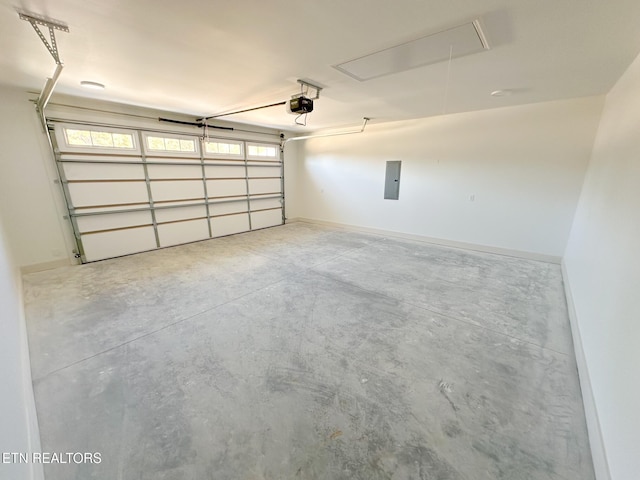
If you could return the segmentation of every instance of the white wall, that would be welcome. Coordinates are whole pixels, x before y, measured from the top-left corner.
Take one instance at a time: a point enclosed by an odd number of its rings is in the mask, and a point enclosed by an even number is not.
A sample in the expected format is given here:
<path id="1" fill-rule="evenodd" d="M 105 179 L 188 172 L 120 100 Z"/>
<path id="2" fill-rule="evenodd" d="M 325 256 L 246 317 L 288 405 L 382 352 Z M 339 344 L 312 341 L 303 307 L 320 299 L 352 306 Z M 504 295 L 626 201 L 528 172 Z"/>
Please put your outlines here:
<path id="1" fill-rule="evenodd" d="M 529 105 L 368 126 L 363 134 L 307 140 L 301 148 L 298 193 L 295 203 L 298 217 L 398 232 L 472 244 L 559 257 L 563 254 L 590 154 L 603 100 L 602 96 Z M 399 201 L 383 200 L 385 165 L 386 160 L 403 160 Z"/>
<path id="2" fill-rule="evenodd" d="M 0 205 L 4 205 L 4 219 L 5 227 L 10 243 L 14 247 L 16 264 L 21 267 L 37 264 L 67 264 L 72 256 L 72 246 L 66 243 L 62 217 L 64 212 L 60 211 L 60 201 L 56 196 L 57 185 L 53 184 L 55 168 L 45 136 L 32 103 L 28 101 L 32 96 L 19 89 L 0 87 L 0 104 L 3 110 L 0 118 Z"/>
<path id="3" fill-rule="evenodd" d="M 40 446 L 33 394 L 21 292 L 21 281 L 18 269 L 13 260 L 2 225 L 2 208 L 0 211 L 0 333 L 0 385 L 2 385 L 0 399 L 0 452 L 10 452 L 27 453 L 40 451 Z M 29 480 L 42 478 L 42 466 L 31 464 L 0 464 L 0 480 Z"/>
<path id="4" fill-rule="evenodd" d="M 0 452 L 32 452 L 40 450 L 39 438 L 31 378 L 27 339 L 23 308 L 19 267 L 50 262 L 68 262 L 68 258 L 45 160 L 49 159 L 44 135 L 39 126 L 36 114 L 27 94 L 18 89 L 0 88 L 0 102 L 2 109 L 0 120 L 0 226 L 0 332 L 0 383 L 2 387 L 0 398 Z M 43 479 L 41 465 L 0 464 L 0 479 Z"/>
<path id="5" fill-rule="evenodd" d="M 573 300 L 587 371 L 582 371 L 591 385 L 611 475 L 614 480 L 638 479 L 640 468 L 640 311 L 640 94 L 640 58 L 639 56 L 607 96 L 586 179 L 564 259 L 567 279 Z"/>

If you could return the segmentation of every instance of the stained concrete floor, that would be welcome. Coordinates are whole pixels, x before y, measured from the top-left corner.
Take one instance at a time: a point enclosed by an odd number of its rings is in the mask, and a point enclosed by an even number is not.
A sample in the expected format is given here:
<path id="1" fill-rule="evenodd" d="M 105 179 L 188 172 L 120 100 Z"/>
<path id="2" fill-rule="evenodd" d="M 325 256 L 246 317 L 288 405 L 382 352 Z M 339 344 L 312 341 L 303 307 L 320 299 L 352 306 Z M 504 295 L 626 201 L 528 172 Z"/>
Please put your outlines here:
<path id="1" fill-rule="evenodd" d="M 95 479 L 116 480 L 290 479 L 585 480 L 594 479 L 559 266 L 552 264 L 468 251 L 300 223 L 75 267 L 25 275 L 25 297 L 34 386 L 44 452 L 101 452 L 101 464 L 46 465 L 47 480 Z"/>

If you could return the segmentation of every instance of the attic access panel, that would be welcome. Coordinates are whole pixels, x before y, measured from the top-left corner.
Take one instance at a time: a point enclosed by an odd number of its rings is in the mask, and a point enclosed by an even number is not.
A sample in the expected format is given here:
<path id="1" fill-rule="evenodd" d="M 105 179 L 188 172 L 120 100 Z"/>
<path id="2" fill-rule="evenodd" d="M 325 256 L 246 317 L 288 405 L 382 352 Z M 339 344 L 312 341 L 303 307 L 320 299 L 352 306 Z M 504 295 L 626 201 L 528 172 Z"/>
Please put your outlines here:
<path id="1" fill-rule="evenodd" d="M 490 48 L 481 29 L 479 19 L 474 21 L 376 52 L 333 66 L 338 70 L 361 82 L 447 60 L 451 57 L 455 58 L 481 52 Z"/>

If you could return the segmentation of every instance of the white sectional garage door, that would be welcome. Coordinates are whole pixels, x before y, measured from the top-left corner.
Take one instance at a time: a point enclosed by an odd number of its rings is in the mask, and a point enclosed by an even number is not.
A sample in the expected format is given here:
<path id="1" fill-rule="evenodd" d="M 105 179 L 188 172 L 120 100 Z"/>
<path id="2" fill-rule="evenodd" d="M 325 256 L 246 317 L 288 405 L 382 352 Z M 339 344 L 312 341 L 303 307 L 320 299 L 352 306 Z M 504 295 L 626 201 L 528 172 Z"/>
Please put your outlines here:
<path id="1" fill-rule="evenodd" d="M 58 169 L 82 261 L 89 262 L 283 224 L 283 171 L 279 144 L 229 138 L 200 137 L 193 135 L 55 122 L 53 139 Z"/>

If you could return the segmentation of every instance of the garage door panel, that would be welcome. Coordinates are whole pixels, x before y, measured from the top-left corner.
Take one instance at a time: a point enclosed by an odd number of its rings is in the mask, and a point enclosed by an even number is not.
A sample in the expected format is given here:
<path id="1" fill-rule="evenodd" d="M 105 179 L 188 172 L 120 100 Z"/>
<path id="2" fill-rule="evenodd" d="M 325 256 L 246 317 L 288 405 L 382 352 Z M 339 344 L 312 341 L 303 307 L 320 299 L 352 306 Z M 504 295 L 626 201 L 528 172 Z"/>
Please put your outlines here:
<path id="1" fill-rule="evenodd" d="M 278 209 L 264 211 L 254 212 L 251 213 L 251 226 L 253 230 L 274 226 L 282 224 L 282 211 L 279 207 Z"/>
<path id="2" fill-rule="evenodd" d="M 240 164 L 241 165 L 219 165 L 213 166 L 209 165 L 205 166 L 205 174 L 207 178 L 244 178 L 246 173 L 244 165 Z"/>
<path id="3" fill-rule="evenodd" d="M 108 183 L 73 183 L 68 185 L 68 189 L 71 197 L 71 202 L 75 207 L 105 205 L 111 205 L 127 203 L 144 203 L 148 202 L 148 196 L 145 182 L 140 182 Z"/>
<path id="4" fill-rule="evenodd" d="M 99 164 L 73 163 L 64 165 L 64 172 L 67 180 L 103 179 L 145 179 L 144 170 L 142 165 Z"/>
<path id="5" fill-rule="evenodd" d="M 248 174 L 249 178 L 274 177 L 280 177 L 281 173 L 280 164 L 275 166 L 248 166 Z"/>
<path id="6" fill-rule="evenodd" d="M 198 164 L 194 165 L 149 165 L 148 168 L 149 179 L 167 179 L 176 178 L 185 179 L 189 178 L 198 179 L 201 181 L 202 175 L 202 169 L 201 165 Z"/>
<path id="7" fill-rule="evenodd" d="M 221 179 L 219 180 L 207 180 L 207 190 L 209 198 L 246 195 L 246 179 Z"/>
<path id="8" fill-rule="evenodd" d="M 182 244 L 209 238 L 208 224 L 206 219 L 187 221 L 158 225 L 158 233 L 161 247 Z"/>
<path id="9" fill-rule="evenodd" d="M 81 236 L 86 258 L 88 262 L 151 250 L 157 248 L 153 227 L 144 227 L 85 235 Z"/>
<path id="10" fill-rule="evenodd" d="M 261 210 L 275 208 L 279 208 L 282 206 L 280 197 L 275 198 L 253 199 L 251 201 L 251 211 L 257 210 Z"/>
<path id="11" fill-rule="evenodd" d="M 224 217 L 211 218 L 212 236 L 217 237 L 249 231 L 249 219 L 248 214 L 244 213 L 243 214 L 223 216 Z"/>
<path id="12" fill-rule="evenodd" d="M 194 218 L 206 217 L 206 207 L 202 205 L 200 206 L 194 206 L 177 208 L 157 209 L 155 213 L 157 223 L 159 223 L 183 220 Z"/>
<path id="13" fill-rule="evenodd" d="M 225 215 L 233 213 L 248 212 L 248 205 L 246 200 L 242 200 L 235 202 L 213 203 L 209 205 L 209 211 L 211 216 Z"/>
<path id="14" fill-rule="evenodd" d="M 171 164 L 180 163 L 186 165 L 201 165 L 201 162 L 199 158 L 170 157 L 155 155 L 147 155 L 146 159 L 147 163 L 151 165 L 156 164 Z"/>
<path id="15" fill-rule="evenodd" d="M 195 198 L 204 198 L 204 190 L 202 180 L 187 180 L 189 181 L 169 182 L 160 181 L 151 183 L 151 190 L 154 202 L 161 201 L 165 201 Z"/>
<path id="16" fill-rule="evenodd" d="M 249 190 L 250 194 L 275 193 L 281 191 L 281 181 L 278 177 L 277 179 L 249 179 Z"/>
<path id="17" fill-rule="evenodd" d="M 152 223 L 151 211 L 115 213 L 77 217 L 76 221 L 80 232 L 82 233 L 119 228 L 153 224 Z"/>
<path id="18" fill-rule="evenodd" d="M 71 163 L 88 164 L 108 164 L 112 162 L 120 164 L 119 162 L 133 163 L 134 164 L 138 163 L 142 164 L 143 160 L 141 156 L 133 154 L 129 155 L 115 155 L 87 154 L 79 154 L 75 152 L 72 154 L 61 152 L 60 158 L 66 166 Z"/>

